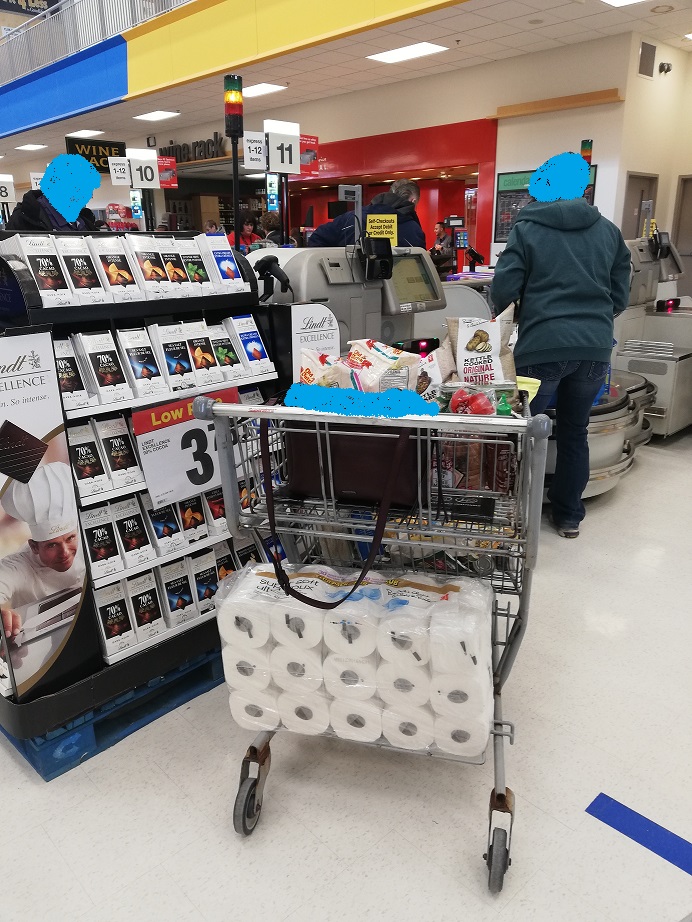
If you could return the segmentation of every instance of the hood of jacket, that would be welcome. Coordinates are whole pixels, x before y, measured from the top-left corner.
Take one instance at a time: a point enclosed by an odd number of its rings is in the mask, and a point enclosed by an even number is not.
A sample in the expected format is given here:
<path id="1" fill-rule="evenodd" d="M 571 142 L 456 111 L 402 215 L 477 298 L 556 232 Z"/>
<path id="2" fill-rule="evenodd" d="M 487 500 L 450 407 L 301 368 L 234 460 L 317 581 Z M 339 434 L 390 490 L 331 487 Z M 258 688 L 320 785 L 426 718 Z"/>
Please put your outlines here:
<path id="1" fill-rule="evenodd" d="M 415 209 L 415 203 L 404 197 L 390 192 L 377 194 L 367 207 L 368 213 L 379 214 L 389 214 L 396 213 L 400 220 L 404 220 L 409 219 L 419 221 Z"/>
<path id="2" fill-rule="evenodd" d="M 516 220 L 516 224 L 526 221 L 565 231 L 579 230 L 592 226 L 602 216 L 596 207 L 588 204 L 584 198 L 578 198 L 547 203 L 535 201 L 528 204 L 520 212 Z"/>

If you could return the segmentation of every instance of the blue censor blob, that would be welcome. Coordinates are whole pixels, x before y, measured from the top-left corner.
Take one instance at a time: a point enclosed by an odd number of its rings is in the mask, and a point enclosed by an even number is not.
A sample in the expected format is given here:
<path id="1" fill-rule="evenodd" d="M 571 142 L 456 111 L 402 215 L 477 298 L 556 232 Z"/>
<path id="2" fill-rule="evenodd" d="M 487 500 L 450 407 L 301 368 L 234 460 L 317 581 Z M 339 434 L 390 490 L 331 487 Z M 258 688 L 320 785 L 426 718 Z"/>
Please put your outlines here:
<path id="1" fill-rule="evenodd" d="M 435 416 L 440 412 L 437 403 L 429 404 L 421 396 L 410 390 L 389 390 L 382 393 L 365 393 L 351 389 L 331 388 L 302 384 L 293 384 L 288 391 L 284 403 L 288 406 L 348 416 L 398 418 L 409 415 L 424 415 Z"/>
<path id="2" fill-rule="evenodd" d="M 94 190 L 100 187 L 101 182 L 100 175 L 93 165 L 80 155 L 68 154 L 61 154 L 50 162 L 41 180 L 41 191 L 53 207 L 69 222 L 76 221 L 80 212 L 92 197 Z"/>
<path id="3" fill-rule="evenodd" d="M 573 152 L 565 152 L 548 159 L 535 171 L 531 178 L 528 189 L 529 193 L 539 202 L 551 202 L 578 198 L 582 196 L 589 182 L 590 169 L 588 164 L 580 155 Z"/>

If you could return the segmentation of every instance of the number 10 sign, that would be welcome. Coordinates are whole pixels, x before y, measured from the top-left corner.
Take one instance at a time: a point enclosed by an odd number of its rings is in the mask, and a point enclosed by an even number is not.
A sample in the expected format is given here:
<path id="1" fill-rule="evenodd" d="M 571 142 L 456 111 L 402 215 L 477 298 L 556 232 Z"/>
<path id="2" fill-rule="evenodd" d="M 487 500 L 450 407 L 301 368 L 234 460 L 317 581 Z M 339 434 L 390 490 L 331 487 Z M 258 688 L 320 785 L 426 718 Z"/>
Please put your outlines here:
<path id="1" fill-rule="evenodd" d="M 275 133 L 267 133 L 268 169 L 269 173 L 292 174 L 301 174 L 300 153 L 300 137 L 296 135 L 287 135 Z"/>
<path id="2" fill-rule="evenodd" d="M 205 492 L 221 484 L 220 474 L 213 423 L 196 420 L 192 412 L 193 397 L 136 411 L 132 415 L 134 432 L 145 478 L 154 508 Z M 239 403 L 237 388 L 221 388 L 207 395 L 227 403 Z"/>

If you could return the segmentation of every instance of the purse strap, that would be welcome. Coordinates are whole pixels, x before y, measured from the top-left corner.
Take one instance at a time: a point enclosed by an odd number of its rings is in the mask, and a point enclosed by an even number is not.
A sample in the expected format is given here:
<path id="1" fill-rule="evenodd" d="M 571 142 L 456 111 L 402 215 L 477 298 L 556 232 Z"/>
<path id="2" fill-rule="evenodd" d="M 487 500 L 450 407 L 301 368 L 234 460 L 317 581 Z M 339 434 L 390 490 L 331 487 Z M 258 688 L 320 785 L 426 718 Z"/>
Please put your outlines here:
<path id="1" fill-rule="evenodd" d="M 405 449 L 408 443 L 410 430 L 405 428 L 400 431 L 393 457 L 391 469 L 379 508 L 377 520 L 369 555 L 352 589 L 343 598 L 333 602 L 326 602 L 306 596 L 291 587 L 289 578 L 281 565 L 281 560 L 276 549 L 270 553 L 278 582 L 286 594 L 313 607 L 325 610 L 335 609 L 353 594 L 360 585 L 375 561 L 384 533 L 392 500 L 393 492 L 398 476 Z M 278 547 L 276 528 L 272 473 L 269 446 L 269 418 L 263 417 L 260 421 L 260 442 L 262 469 L 265 487 L 265 496 L 270 534 L 274 542 L 274 548 Z"/>

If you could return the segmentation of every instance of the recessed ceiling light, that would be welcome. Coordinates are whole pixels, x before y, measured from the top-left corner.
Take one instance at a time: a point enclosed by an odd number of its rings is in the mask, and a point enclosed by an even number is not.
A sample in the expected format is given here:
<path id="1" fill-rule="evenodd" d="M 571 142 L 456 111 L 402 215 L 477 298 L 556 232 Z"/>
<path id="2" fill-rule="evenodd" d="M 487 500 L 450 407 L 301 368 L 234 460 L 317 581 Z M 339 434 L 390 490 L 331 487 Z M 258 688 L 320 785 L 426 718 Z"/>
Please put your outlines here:
<path id="1" fill-rule="evenodd" d="M 320 188 L 329 188 L 329 186 L 327 185 L 321 185 Z"/>
<path id="2" fill-rule="evenodd" d="M 377 54 L 366 56 L 369 59 L 384 63 L 397 63 L 449 50 L 447 47 L 427 42 L 421 42 Z"/>
<path id="3" fill-rule="evenodd" d="M 382 183 L 392 183 L 396 181 L 393 179 L 384 179 L 383 178 Z"/>
<path id="4" fill-rule="evenodd" d="M 637 3 L 644 2 L 644 0 L 603 0 L 603 2 L 611 6 L 616 7 L 622 7 L 630 5 L 633 5 Z"/>
<path id="5" fill-rule="evenodd" d="M 174 112 L 163 110 L 154 110 L 154 111 L 136 116 L 132 117 L 136 120 L 141 120 L 155 122 L 164 120 L 176 117 L 180 115 L 180 112 Z"/>
<path id="6" fill-rule="evenodd" d="M 5 155 L 0 154 L 0 159 L 3 159 Z"/>
<path id="7" fill-rule="evenodd" d="M 273 93 L 287 89 L 287 85 L 280 85 L 268 83 L 260 83 L 255 85 L 250 86 L 243 88 L 243 95 L 247 98 L 257 97 Z"/>
<path id="8" fill-rule="evenodd" d="M 422 177 L 411 177 L 411 181 L 418 181 L 422 179 Z"/>
<path id="9" fill-rule="evenodd" d="M 66 136 L 76 138 L 90 138 L 105 134 L 104 131 L 83 129 L 78 131 L 68 133 Z"/>
<path id="10" fill-rule="evenodd" d="M 15 148 L 16 150 L 27 151 L 36 151 L 42 149 L 44 149 L 48 146 L 44 144 L 25 144 Z"/>
<path id="11" fill-rule="evenodd" d="M 242 174 L 240 178 L 251 179 L 264 179 L 266 175 L 263 171 L 262 173 Z"/>

